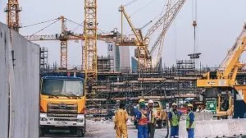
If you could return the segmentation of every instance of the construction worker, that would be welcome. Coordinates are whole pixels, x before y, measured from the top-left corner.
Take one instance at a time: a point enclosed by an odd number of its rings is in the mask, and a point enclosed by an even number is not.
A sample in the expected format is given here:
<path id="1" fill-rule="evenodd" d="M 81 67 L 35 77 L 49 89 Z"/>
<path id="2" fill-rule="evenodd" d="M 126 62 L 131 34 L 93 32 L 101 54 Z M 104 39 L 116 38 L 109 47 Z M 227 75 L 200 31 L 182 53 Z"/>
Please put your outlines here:
<path id="1" fill-rule="evenodd" d="M 189 104 L 187 105 L 188 109 L 187 110 L 188 112 L 186 120 L 186 129 L 188 133 L 188 138 L 194 138 L 194 124 L 195 116 L 192 110 L 193 106 L 192 104 Z"/>
<path id="2" fill-rule="evenodd" d="M 173 111 L 169 112 L 169 117 L 168 115 L 171 127 L 171 138 L 177 138 L 179 134 L 178 135 L 179 129 L 179 123 L 181 114 L 182 113 L 177 110 L 177 105 L 178 104 L 174 103 L 172 105 L 172 110 Z"/>
<path id="3" fill-rule="evenodd" d="M 148 138 L 148 110 L 146 104 L 145 106 L 145 102 L 144 99 L 140 99 L 139 102 L 139 111 L 137 113 L 136 120 L 137 118 L 138 127 L 137 125 L 138 131 L 138 138 Z"/>
<path id="4" fill-rule="evenodd" d="M 149 120 L 148 125 L 148 132 L 149 138 L 154 138 L 155 129 L 156 123 L 157 112 L 153 107 L 154 103 L 153 100 L 149 100 L 148 103 L 149 114 L 148 119 Z"/>
<path id="5" fill-rule="evenodd" d="M 118 110 L 116 111 L 115 116 L 115 127 L 117 138 L 126 138 L 128 137 L 127 130 L 127 123 L 126 125 L 128 118 L 128 114 L 126 110 L 125 109 L 125 104 L 121 102 Z"/>

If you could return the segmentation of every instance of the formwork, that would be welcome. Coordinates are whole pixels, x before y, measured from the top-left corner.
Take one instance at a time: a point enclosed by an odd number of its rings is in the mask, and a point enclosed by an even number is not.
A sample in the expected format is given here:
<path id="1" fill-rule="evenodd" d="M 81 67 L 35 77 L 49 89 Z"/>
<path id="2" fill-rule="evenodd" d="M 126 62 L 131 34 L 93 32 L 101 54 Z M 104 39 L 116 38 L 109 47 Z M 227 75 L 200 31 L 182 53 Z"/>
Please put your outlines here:
<path id="1" fill-rule="evenodd" d="M 4 116 L 1 120 L 5 120 L 9 122 L 9 126 L 7 125 L 3 125 L 5 129 L 2 129 L 1 138 L 6 138 L 2 136 L 2 134 L 8 133 L 9 128 L 9 138 L 37 138 L 39 135 L 39 68 L 40 50 L 39 46 L 28 41 L 24 37 L 13 31 L 11 31 L 12 42 L 9 38 L 10 36 L 8 27 L 5 25 L 0 23 L 0 31 L 4 33 L 4 37 L 7 36 L 3 41 L 5 48 L 6 49 L 2 49 L 2 43 L 1 45 L 1 52 L 7 53 L 4 57 L 1 55 L 5 60 L 5 61 L 4 67 L 8 69 L 5 72 L 8 83 L 4 83 L 4 88 L 10 88 L 10 90 L 5 90 L 5 97 L 10 97 L 8 103 L 8 100 L 1 100 L 1 106 L 9 107 L 9 111 L 5 112 L 9 114 L 9 118 Z M 2 114 L 2 108 L 1 111 Z"/>

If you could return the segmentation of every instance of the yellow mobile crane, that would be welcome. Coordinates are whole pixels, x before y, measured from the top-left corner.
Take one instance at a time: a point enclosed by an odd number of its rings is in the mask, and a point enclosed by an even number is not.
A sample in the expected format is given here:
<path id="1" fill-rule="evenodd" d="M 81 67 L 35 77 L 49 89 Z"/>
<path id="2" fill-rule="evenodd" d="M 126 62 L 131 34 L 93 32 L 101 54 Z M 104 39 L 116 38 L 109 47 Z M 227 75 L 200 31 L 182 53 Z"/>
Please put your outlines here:
<path id="1" fill-rule="evenodd" d="M 246 47 L 246 25 L 244 25 L 243 30 L 239 36 L 236 42 L 233 47 L 229 50 L 227 55 L 219 67 L 215 72 L 208 72 L 204 74 L 202 79 L 198 79 L 197 82 L 197 87 L 202 87 L 206 88 L 205 95 L 206 98 L 218 97 L 217 103 L 218 102 L 217 106 L 216 113 L 218 117 L 223 117 L 232 116 L 234 112 L 234 117 L 242 117 L 244 113 L 245 111 L 246 113 L 246 104 L 245 106 L 246 100 L 246 92 L 245 94 L 246 86 L 244 85 L 240 85 L 238 84 L 236 79 L 237 75 L 239 69 L 243 67 L 243 65 L 239 60 Z M 244 105 L 240 107 L 236 106 L 238 103 L 242 103 L 238 105 Z"/>

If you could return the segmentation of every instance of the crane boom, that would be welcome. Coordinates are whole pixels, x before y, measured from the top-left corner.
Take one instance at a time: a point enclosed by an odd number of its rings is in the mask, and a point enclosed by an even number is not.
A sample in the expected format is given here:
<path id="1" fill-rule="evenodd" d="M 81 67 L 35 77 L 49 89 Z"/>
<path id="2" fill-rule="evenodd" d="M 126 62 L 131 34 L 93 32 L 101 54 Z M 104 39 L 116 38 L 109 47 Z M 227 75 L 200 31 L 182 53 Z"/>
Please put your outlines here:
<path id="1" fill-rule="evenodd" d="M 180 0 L 176 2 L 170 9 L 170 10 L 167 11 L 166 14 L 164 14 L 152 27 L 148 30 L 146 35 L 145 38 L 146 39 L 147 39 L 161 26 L 168 18 L 168 16 L 175 17 L 176 17 L 177 14 L 175 15 L 167 14 L 168 13 L 173 13 L 175 14 L 175 12 L 179 13 L 178 12 L 182 7 L 184 4 L 186 0 Z"/>
<path id="2" fill-rule="evenodd" d="M 241 42 L 242 44 L 243 40 L 242 38 L 246 37 L 246 25 L 245 25 L 241 33 L 237 39 L 237 40 L 234 45 L 228 52 L 227 56 L 225 57 L 223 61 L 220 65 L 218 69 L 220 72 L 225 71 L 224 75 L 227 76 L 229 75 L 230 70 L 232 70 L 233 66 L 234 65 L 236 61 L 238 61 L 241 55 L 244 50 L 242 46 L 241 48 Z"/>
<path id="3" fill-rule="evenodd" d="M 157 29 L 160 23 L 163 23 L 163 27 L 162 31 L 155 42 L 150 51 L 150 54 L 154 54 L 153 53 L 157 47 L 157 46 L 161 45 L 160 44 L 163 40 L 167 31 L 168 31 L 168 29 L 174 20 L 175 18 L 178 14 L 180 10 L 184 4 L 186 0 L 181 0 L 176 3 L 170 8 L 167 11 L 160 20 L 157 21 L 155 25 L 150 28 L 148 34 L 146 36 L 148 37 L 151 33 L 152 32 L 156 29 L 155 28 Z"/>
<path id="4" fill-rule="evenodd" d="M 81 41 L 85 40 L 85 38 L 83 34 L 71 34 L 67 33 L 69 34 L 65 36 L 60 35 L 62 34 L 45 35 L 35 35 L 25 36 L 26 39 L 30 41 L 40 41 L 44 40 L 48 41 L 51 40 L 49 41 L 62 40 L 83 40 Z M 115 41 L 116 34 L 111 33 L 109 34 L 98 34 L 98 40 L 104 41 L 107 42 L 111 42 Z"/>
<path id="5" fill-rule="evenodd" d="M 215 77 L 211 77 L 211 72 L 209 72 L 205 74 L 203 79 L 201 79 L 197 80 L 197 86 L 200 87 L 226 87 L 230 86 L 231 87 L 237 84 L 236 80 L 236 76 L 239 68 L 240 69 L 243 65 L 244 64 L 241 64 L 239 60 L 243 52 L 245 51 L 246 47 L 246 25 L 244 25 L 242 33 L 239 36 L 236 42 L 232 48 L 231 48 L 223 62 L 220 65 L 215 75 L 217 75 Z"/>
<path id="6" fill-rule="evenodd" d="M 136 40 L 137 45 L 141 45 L 139 44 L 143 42 L 143 38 L 141 30 L 135 28 L 131 21 L 129 16 L 127 14 L 125 10 L 124 6 L 120 6 L 119 8 L 119 12 L 121 12 L 123 14 L 131 28 L 133 32 L 136 37 L 137 41 Z"/>

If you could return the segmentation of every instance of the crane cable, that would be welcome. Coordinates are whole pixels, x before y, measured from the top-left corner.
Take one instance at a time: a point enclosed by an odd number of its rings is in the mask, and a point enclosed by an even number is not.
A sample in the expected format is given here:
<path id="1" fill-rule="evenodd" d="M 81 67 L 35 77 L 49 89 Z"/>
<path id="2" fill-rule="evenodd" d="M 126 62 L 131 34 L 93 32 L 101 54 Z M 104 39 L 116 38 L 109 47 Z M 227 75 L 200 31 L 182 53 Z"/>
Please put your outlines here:
<path id="1" fill-rule="evenodd" d="M 34 26 L 38 25 L 49 22 L 54 21 L 59 19 L 57 18 L 55 19 L 47 20 L 45 21 L 33 24 L 27 25 L 20 27 L 19 28 L 31 27 Z"/>
<path id="2" fill-rule="evenodd" d="M 163 5 L 165 6 L 163 6 L 161 11 L 160 14 L 159 14 L 152 19 L 142 27 L 141 27 L 140 31 L 141 30 L 147 26 L 159 17 L 164 13 L 164 10 L 166 6 L 166 4 Z M 153 1 L 152 0 L 152 2 L 153 2 Z M 150 1 L 150 3 L 151 3 L 151 2 Z"/>
<path id="3" fill-rule="evenodd" d="M 193 18 L 192 16 L 193 20 L 193 24 L 192 22 L 193 27 L 194 35 L 193 33 L 194 37 L 193 40 L 194 38 L 194 53 L 196 53 L 197 48 L 196 50 L 197 44 L 196 37 L 197 33 L 196 35 L 197 20 L 197 0 L 193 0 L 192 3 L 192 14 Z"/>
<path id="4" fill-rule="evenodd" d="M 130 15 L 129 18 L 131 18 L 131 16 L 132 16 L 146 8 L 148 6 L 155 1 L 157 0 L 152 0 L 146 4 L 142 7 L 137 10 Z"/>
<path id="5" fill-rule="evenodd" d="M 38 31 L 31 35 L 29 36 L 33 36 L 47 28 L 54 24 L 58 21 L 60 20 L 58 19 L 56 20 L 50 24 L 46 26 Z"/>
<path id="6" fill-rule="evenodd" d="M 129 2 L 122 6 L 126 7 L 136 2 L 137 1 L 139 0 L 133 0 Z"/>

